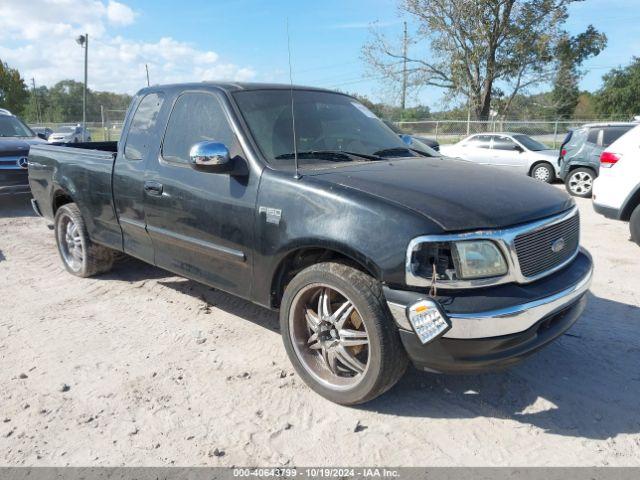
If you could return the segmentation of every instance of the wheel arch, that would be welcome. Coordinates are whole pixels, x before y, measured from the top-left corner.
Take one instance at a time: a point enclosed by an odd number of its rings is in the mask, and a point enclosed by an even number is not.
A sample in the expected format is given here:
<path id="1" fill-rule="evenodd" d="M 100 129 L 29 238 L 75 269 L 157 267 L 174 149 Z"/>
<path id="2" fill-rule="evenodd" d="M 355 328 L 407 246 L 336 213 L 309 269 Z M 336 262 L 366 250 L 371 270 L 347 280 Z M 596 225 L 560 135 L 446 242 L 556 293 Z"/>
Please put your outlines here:
<path id="1" fill-rule="evenodd" d="M 632 213 L 637 206 L 640 205 L 640 185 L 638 185 L 633 193 L 632 192 L 626 200 L 620 214 L 620 219 L 624 221 L 629 221 Z"/>
<path id="2" fill-rule="evenodd" d="M 60 186 L 56 186 L 53 190 L 51 204 L 52 208 L 52 212 L 54 216 L 59 208 L 64 205 L 70 203 L 74 203 L 74 200 L 72 196 L 67 190 Z"/>
<path id="3" fill-rule="evenodd" d="M 299 246 L 288 251 L 279 261 L 271 276 L 270 303 L 271 308 L 278 308 L 287 285 L 296 274 L 305 268 L 314 264 L 327 261 L 334 261 L 348 265 L 361 271 L 371 276 L 377 280 L 381 280 L 381 272 L 378 266 L 363 254 L 348 247 L 340 245 L 309 244 L 311 245 Z"/>
<path id="4" fill-rule="evenodd" d="M 597 177 L 598 175 L 597 169 L 591 164 L 585 163 L 573 163 L 568 166 L 567 173 L 567 177 L 569 176 L 571 172 L 580 168 L 583 168 L 591 170 L 594 174 L 594 177 Z"/>
<path id="5" fill-rule="evenodd" d="M 528 175 L 531 176 L 533 172 L 536 167 L 537 166 L 541 164 L 548 164 L 550 167 L 553 175 L 556 176 L 556 171 L 551 161 L 542 159 L 538 159 L 540 160 L 534 160 L 529 169 Z"/>

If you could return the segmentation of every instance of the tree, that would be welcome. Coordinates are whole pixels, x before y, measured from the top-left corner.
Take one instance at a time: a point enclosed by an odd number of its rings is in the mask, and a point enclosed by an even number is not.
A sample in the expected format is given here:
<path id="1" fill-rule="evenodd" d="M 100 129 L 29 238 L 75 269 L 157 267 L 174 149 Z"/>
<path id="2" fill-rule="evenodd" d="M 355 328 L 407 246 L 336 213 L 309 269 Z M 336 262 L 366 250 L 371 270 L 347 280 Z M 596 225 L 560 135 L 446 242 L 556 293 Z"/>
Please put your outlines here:
<path id="1" fill-rule="evenodd" d="M 418 30 L 410 37 L 408 54 L 378 31 L 372 30 L 373 37 L 363 48 L 363 57 L 372 71 L 398 84 L 403 73 L 399 66 L 406 60 L 408 67 L 409 85 L 415 87 L 430 85 L 446 89 L 451 98 L 460 97 L 466 98 L 478 119 L 488 119 L 494 96 L 503 97 L 503 114 L 507 113 L 515 97 L 531 85 L 552 80 L 557 66 L 556 54 L 559 42 L 568 35 L 562 28 L 568 17 L 567 6 L 577 0 L 400 0 L 400 12 L 416 22 Z"/>
<path id="2" fill-rule="evenodd" d="M 595 101 L 597 113 L 609 116 L 621 116 L 632 117 L 640 114 L 640 57 L 633 57 L 631 64 L 625 67 L 615 68 L 603 76 L 603 87 L 595 94 Z"/>
<path id="3" fill-rule="evenodd" d="M 21 114 L 29 96 L 27 87 L 18 70 L 12 68 L 0 60 L 0 108 L 5 108 L 16 114 Z"/>
<path id="4" fill-rule="evenodd" d="M 606 36 L 596 30 L 593 26 L 589 26 L 586 31 L 574 37 L 565 34 L 561 36 L 556 47 L 556 56 L 558 64 L 558 69 L 554 79 L 553 98 L 556 109 L 556 113 L 559 118 L 571 118 L 578 104 L 580 94 L 579 81 L 583 74 L 580 67 L 586 59 L 598 55 L 606 46 L 607 40 Z"/>

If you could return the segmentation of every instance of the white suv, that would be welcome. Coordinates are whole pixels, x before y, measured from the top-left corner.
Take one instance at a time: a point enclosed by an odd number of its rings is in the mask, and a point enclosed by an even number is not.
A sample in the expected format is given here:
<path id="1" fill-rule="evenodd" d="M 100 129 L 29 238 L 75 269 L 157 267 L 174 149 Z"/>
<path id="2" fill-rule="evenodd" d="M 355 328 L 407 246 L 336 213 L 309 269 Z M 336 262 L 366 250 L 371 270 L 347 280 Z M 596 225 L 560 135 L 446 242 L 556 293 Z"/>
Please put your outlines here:
<path id="1" fill-rule="evenodd" d="M 602 152 L 600 159 L 600 173 L 593 186 L 593 205 L 595 210 L 607 217 L 629 222 L 631 238 L 640 246 L 640 125 L 635 127 L 622 136 Z"/>

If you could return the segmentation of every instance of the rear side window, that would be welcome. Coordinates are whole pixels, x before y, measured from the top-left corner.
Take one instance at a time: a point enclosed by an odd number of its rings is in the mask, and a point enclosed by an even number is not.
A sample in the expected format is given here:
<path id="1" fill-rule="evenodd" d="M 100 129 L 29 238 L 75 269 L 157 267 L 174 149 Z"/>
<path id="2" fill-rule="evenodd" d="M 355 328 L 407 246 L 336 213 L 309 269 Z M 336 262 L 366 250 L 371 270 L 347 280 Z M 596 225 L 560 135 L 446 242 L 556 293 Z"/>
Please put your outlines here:
<path id="1" fill-rule="evenodd" d="M 603 144 L 604 147 L 608 147 L 610 145 L 623 135 L 629 131 L 633 127 L 629 126 L 616 126 L 614 127 L 608 127 L 604 129 Z"/>
<path id="2" fill-rule="evenodd" d="M 161 93 L 150 93 L 144 97 L 138 106 L 131 122 L 124 149 L 125 157 L 130 160 L 141 160 L 152 144 L 156 144 L 153 141 L 153 133 L 164 98 Z"/>
<path id="3" fill-rule="evenodd" d="M 565 146 L 567 150 L 571 149 L 575 149 L 581 147 L 587 139 L 588 134 L 587 129 L 578 129 L 573 131 L 573 133 L 567 141 Z"/>
<path id="4" fill-rule="evenodd" d="M 464 145 L 465 146 L 477 148 L 483 148 L 490 149 L 491 135 L 477 135 L 467 140 Z"/>
<path id="5" fill-rule="evenodd" d="M 590 129 L 588 134 L 587 141 L 589 143 L 596 145 L 598 144 L 598 138 L 600 134 L 601 130 L 600 128 L 592 128 L 594 129 Z"/>
<path id="6" fill-rule="evenodd" d="M 163 143 L 162 156 L 164 160 L 177 163 L 189 163 L 189 152 L 192 146 L 198 142 L 207 141 L 217 142 L 225 144 L 230 151 L 234 151 L 235 143 L 235 138 L 219 100 L 216 96 L 205 93 L 184 93 L 177 99 L 170 116 Z"/>

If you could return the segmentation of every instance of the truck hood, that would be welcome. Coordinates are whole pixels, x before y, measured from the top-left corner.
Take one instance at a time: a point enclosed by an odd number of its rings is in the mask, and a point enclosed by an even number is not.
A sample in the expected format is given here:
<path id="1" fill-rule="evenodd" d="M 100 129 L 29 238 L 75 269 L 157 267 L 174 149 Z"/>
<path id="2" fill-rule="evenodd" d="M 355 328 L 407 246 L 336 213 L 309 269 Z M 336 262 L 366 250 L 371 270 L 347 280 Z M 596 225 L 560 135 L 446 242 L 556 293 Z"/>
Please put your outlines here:
<path id="1" fill-rule="evenodd" d="M 574 200 L 561 190 L 523 175 L 507 173 L 485 166 L 478 166 L 467 162 L 440 157 L 436 158 L 406 159 L 362 163 L 328 169 L 302 172 L 306 176 L 336 184 L 372 195 L 420 213 L 448 232 L 508 227 L 533 221 L 566 211 L 574 205 Z"/>

